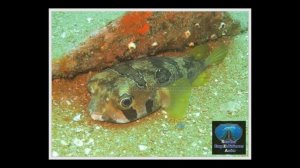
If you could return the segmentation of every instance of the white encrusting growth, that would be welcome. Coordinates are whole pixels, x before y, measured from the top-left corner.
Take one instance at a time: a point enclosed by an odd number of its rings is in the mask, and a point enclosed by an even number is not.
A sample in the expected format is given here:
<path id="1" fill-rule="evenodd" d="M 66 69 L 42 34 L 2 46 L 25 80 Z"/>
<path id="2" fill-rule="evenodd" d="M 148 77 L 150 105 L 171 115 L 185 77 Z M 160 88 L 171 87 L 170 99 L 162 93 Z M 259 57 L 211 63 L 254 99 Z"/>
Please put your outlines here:
<path id="1" fill-rule="evenodd" d="M 157 42 L 153 42 L 151 46 L 154 47 L 158 45 L 158 43 Z"/>
<path id="2" fill-rule="evenodd" d="M 135 49 L 136 49 L 136 44 L 134 42 L 130 42 L 128 45 L 128 49 L 131 51 Z"/>
<path id="3" fill-rule="evenodd" d="M 191 33 L 188 29 L 185 33 L 184 31 L 185 38 L 189 38 L 191 34 Z"/>

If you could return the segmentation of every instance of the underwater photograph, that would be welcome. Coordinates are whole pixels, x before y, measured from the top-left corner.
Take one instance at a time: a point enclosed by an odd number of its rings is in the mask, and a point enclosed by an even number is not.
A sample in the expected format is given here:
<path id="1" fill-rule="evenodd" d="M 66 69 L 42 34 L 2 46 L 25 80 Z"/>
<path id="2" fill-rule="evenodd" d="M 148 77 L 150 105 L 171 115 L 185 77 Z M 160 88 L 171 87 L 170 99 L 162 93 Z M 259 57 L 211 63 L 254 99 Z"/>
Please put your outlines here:
<path id="1" fill-rule="evenodd" d="M 251 9 L 68 9 L 49 9 L 49 159 L 232 159 L 251 159 L 251 33 Z"/>

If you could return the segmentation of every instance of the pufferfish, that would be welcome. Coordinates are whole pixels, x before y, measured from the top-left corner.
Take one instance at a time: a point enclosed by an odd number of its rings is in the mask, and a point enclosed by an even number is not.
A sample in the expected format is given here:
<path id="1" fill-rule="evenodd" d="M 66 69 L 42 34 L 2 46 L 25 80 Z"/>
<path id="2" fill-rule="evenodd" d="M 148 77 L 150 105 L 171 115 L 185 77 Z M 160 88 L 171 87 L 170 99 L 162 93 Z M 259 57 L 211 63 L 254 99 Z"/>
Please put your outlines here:
<path id="1" fill-rule="evenodd" d="M 170 103 L 170 96 L 168 87 L 180 79 L 186 79 L 192 82 L 209 66 L 220 62 L 225 57 L 226 53 L 223 46 L 220 48 L 210 54 L 210 55 L 200 59 L 195 56 L 172 57 L 164 56 L 157 56 L 145 57 L 117 64 L 97 74 L 90 79 L 88 83 L 88 89 L 91 95 L 91 99 L 89 103 L 88 110 L 93 120 L 105 121 L 115 123 L 128 123 L 137 120 L 161 109 L 167 108 Z M 180 99 L 180 97 L 175 97 L 172 99 Z"/>

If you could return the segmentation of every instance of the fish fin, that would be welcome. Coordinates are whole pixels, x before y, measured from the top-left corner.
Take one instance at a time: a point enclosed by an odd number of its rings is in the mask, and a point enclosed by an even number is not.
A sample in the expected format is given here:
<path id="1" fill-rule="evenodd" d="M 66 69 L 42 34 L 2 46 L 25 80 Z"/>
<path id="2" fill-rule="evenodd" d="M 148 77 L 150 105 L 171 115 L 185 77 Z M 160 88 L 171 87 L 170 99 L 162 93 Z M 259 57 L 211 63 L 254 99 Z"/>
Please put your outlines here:
<path id="1" fill-rule="evenodd" d="M 208 56 L 209 54 L 209 48 L 207 44 L 201 44 L 188 51 L 187 54 L 192 56 L 194 60 L 195 59 L 196 60 L 200 60 Z"/>
<path id="2" fill-rule="evenodd" d="M 169 86 L 168 87 L 171 99 L 170 98 L 170 103 L 166 110 L 171 119 L 183 119 L 186 115 L 188 108 L 189 103 L 189 99 L 191 95 L 192 90 L 192 86 L 189 80 L 185 79 L 180 79 L 176 81 L 176 82 Z"/>
<path id="3" fill-rule="evenodd" d="M 200 73 L 192 83 L 193 88 L 194 87 L 197 87 L 205 85 L 209 80 L 209 72 L 207 71 L 203 71 L 205 72 Z"/>
<path id="4" fill-rule="evenodd" d="M 227 46 L 224 44 L 221 45 L 221 46 L 212 51 L 208 57 L 206 58 L 204 62 L 205 66 L 215 65 L 220 63 L 226 56 L 228 52 L 228 46 Z"/>

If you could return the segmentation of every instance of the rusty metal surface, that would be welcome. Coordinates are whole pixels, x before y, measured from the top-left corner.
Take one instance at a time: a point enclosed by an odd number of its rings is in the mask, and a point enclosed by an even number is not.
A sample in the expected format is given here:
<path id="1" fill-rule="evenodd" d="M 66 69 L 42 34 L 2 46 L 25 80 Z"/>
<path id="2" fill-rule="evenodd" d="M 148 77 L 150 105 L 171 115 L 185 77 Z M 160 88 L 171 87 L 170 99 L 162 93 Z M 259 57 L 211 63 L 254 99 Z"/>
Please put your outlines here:
<path id="1" fill-rule="evenodd" d="M 98 33 L 87 40 L 76 49 L 66 55 L 61 59 L 52 62 L 52 78 L 71 78 L 81 73 L 92 71 L 98 71 L 108 67 L 118 62 L 142 57 L 163 54 L 167 52 L 182 52 L 199 44 L 216 40 L 221 37 L 228 36 L 232 36 L 237 34 L 241 31 L 239 23 L 234 22 L 226 12 L 128 12 L 124 16 L 108 25 Z"/>

